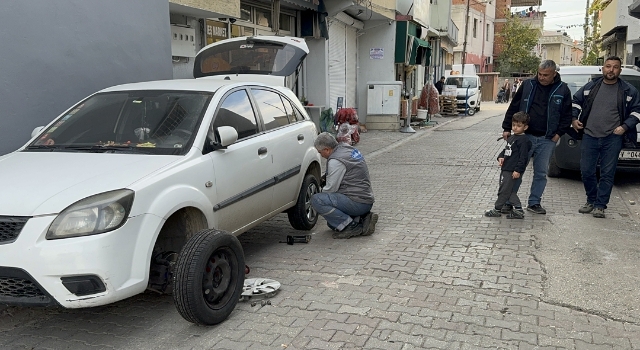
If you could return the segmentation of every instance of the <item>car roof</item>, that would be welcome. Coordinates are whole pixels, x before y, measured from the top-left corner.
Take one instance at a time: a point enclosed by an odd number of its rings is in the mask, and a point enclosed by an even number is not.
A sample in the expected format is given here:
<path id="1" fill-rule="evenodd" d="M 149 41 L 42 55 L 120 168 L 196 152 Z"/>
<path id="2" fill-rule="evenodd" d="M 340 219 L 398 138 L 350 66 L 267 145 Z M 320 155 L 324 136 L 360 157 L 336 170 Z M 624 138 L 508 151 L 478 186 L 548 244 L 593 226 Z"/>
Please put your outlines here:
<path id="1" fill-rule="evenodd" d="M 190 79 L 160 80 L 125 84 L 118 85 L 106 88 L 98 92 L 130 91 L 131 90 L 169 90 L 192 91 L 197 91 L 214 92 L 222 87 L 235 84 L 239 86 L 244 85 L 253 85 L 270 86 L 277 89 L 282 87 L 280 86 L 272 86 L 263 82 L 248 82 L 243 79 L 236 79 L 226 80 L 220 77 L 206 77 L 208 78 Z"/>
<path id="2" fill-rule="evenodd" d="M 559 72 L 562 75 L 588 74 L 600 74 L 603 72 L 601 71 L 602 67 L 600 66 L 561 66 Z M 623 66 L 622 70 L 621 75 L 629 75 L 640 76 L 640 72 L 636 69 L 629 67 Z"/>

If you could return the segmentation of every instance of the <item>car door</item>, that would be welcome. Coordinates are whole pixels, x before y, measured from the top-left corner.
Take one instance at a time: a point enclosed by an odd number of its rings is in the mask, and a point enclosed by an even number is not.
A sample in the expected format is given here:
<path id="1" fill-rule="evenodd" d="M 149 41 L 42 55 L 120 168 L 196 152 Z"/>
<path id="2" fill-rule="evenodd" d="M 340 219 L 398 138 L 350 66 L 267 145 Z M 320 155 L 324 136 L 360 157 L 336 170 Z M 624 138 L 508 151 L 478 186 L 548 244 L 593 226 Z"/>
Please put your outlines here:
<path id="1" fill-rule="evenodd" d="M 313 139 L 309 135 L 305 135 L 303 124 L 299 123 L 290 101 L 277 91 L 265 88 L 252 88 L 251 91 L 262 119 L 266 131 L 270 141 L 276 182 L 274 188 L 271 211 L 280 211 L 285 206 L 295 200 L 300 186 L 303 169 L 301 168 L 305 153 Z"/>
<path id="2" fill-rule="evenodd" d="M 232 126 L 238 131 L 238 141 L 230 145 L 225 149 L 216 150 L 209 153 L 212 159 L 215 175 L 216 198 L 211 198 L 214 205 L 213 210 L 217 217 L 219 228 L 233 232 L 240 230 L 266 215 L 270 212 L 273 187 L 272 164 L 268 136 L 260 131 L 257 117 L 246 89 L 240 89 L 230 93 L 224 97 L 213 118 L 210 130 L 214 130 L 221 126 Z"/>

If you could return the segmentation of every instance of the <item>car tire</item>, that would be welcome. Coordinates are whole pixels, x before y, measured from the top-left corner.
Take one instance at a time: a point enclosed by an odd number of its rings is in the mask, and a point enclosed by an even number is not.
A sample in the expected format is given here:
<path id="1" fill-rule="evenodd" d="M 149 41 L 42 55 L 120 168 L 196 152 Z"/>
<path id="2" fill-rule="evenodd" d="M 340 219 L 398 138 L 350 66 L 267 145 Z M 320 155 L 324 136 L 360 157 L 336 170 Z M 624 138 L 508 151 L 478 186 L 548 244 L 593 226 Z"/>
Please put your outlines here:
<path id="1" fill-rule="evenodd" d="M 562 173 L 562 169 L 558 167 L 556 159 L 555 151 L 554 151 L 551 156 L 548 168 L 547 175 L 549 177 L 558 178 L 556 177 L 561 177 Z"/>
<path id="2" fill-rule="evenodd" d="M 467 110 L 467 114 L 470 116 L 473 116 L 474 115 L 476 111 L 475 108 L 470 108 Z"/>
<path id="3" fill-rule="evenodd" d="M 174 303 L 179 313 L 185 320 L 200 325 L 213 325 L 223 322 L 232 312 L 239 300 L 243 290 L 245 275 L 245 262 L 242 247 L 238 239 L 226 231 L 208 229 L 198 232 L 189 239 L 180 252 L 174 270 L 173 293 Z"/>
<path id="4" fill-rule="evenodd" d="M 311 174 L 307 174 L 304 179 L 297 201 L 294 207 L 290 208 L 287 212 L 290 224 L 294 229 L 301 230 L 311 230 L 315 225 L 318 219 L 318 215 L 314 208 L 311 205 L 311 197 L 320 191 L 319 182 L 315 175 Z"/>

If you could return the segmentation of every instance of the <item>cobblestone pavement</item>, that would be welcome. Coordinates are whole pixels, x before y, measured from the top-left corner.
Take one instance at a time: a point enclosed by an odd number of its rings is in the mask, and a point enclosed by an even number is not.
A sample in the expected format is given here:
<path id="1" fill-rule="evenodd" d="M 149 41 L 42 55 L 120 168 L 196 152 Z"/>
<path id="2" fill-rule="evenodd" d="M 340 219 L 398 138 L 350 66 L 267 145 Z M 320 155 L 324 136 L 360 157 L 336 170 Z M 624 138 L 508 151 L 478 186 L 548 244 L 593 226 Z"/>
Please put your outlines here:
<path id="1" fill-rule="evenodd" d="M 526 214 L 524 221 L 482 217 L 483 211 L 491 207 L 497 191 L 498 168 L 494 159 L 503 143 L 495 141 L 500 134 L 500 112 L 485 109 L 472 117 L 439 119 L 438 127 L 420 129 L 414 134 L 371 132 L 364 134 L 358 148 L 364 153 L 369 165 L 376 197 L 374 209 L 380 216 L 375 235 L 335 241 L 324 221 L 318 221 L 309 244 L 279 244 L 289 234 L 300 233 L 291 229 L 285 216 L 281 215 L 240 236 L 251 271 L 248 277 L 265 277 L 282 282 L 282 289 L 264 306 L 240 302 L 228 320 L 216 327 L 198 327 L 185 322 L 174 309 L 171 297 L 147 293 L 109 306 L 77 310 L 0 307 L 0 349 L 395 349 L 640 349 L 640 322 L 638 318 L 617 316 L 557 300 L 549 300 L 546 290 L 549 282 L 545 265 L 535 255 L 540 244 L 537 234 L 554 226 L 555 218 L 579 217 L 575 209 L 583 202 L 580 182 L 569 179 L 550 179 L 546 191 L 555 195 L 542 199 L 549 215 Z M 607 213 L 612 222 L 631 220 L 628 208 L 621 199 L 614 198 Z M 520 199 L 526 199 L 531 178 L 525 173 Z"/>

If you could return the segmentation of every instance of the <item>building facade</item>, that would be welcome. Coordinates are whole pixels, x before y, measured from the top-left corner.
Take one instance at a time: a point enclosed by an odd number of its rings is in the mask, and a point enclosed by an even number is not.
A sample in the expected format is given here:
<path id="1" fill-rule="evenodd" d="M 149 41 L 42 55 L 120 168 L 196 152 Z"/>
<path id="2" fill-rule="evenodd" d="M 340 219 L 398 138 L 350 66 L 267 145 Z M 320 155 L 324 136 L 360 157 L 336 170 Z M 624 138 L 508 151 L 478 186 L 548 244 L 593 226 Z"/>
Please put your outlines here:
<path id="1" fill-rule="evenodd" d="M 633 4 L 635 0 L 612 0 L 606 8 L 600 13 L 602 39 L 601 37 L 602 59 L 614 55 L 620 57 L 623 61 L 623 65 L 632 65 L 640 62 L 640 21 L 629 14 L 629 9 Z"/>
<path id="2" fill-rule="evenodd" d="M 492 72 L 494 65 L 494 48 L 496 24 L 496 3 L 492 0 L 453 0 L 451 18 L 461 32 L 458 44 L 454 49 L 453 64 L 474 64 L 477 72 Z"/>
<path id="3" fill-rule="evenodd" d="M 575 61 L 574 50 L 575 45 L 573 40 L 569 37 L 567 33 L 561 30 L 556 31 L 544 31 L 538 41 L 537 53 L 542 60 L 546 60 L 548 59 L 552 60 L 561 66 L 566 65 L 574 65 L 579 64 Z"/>

